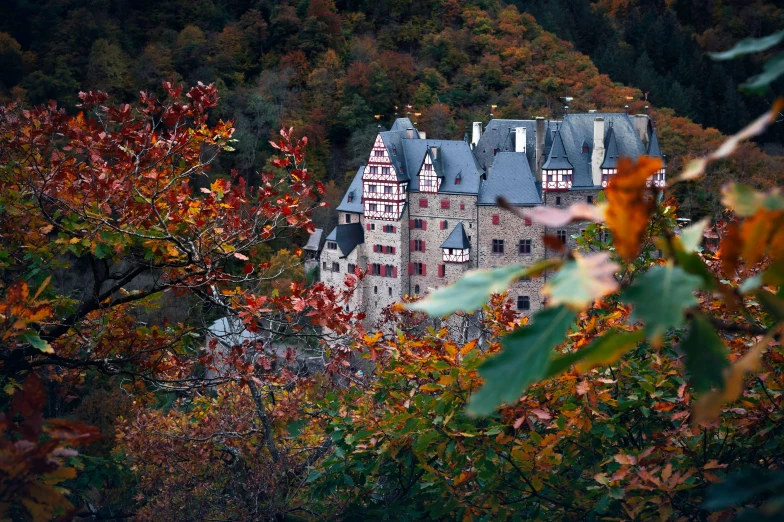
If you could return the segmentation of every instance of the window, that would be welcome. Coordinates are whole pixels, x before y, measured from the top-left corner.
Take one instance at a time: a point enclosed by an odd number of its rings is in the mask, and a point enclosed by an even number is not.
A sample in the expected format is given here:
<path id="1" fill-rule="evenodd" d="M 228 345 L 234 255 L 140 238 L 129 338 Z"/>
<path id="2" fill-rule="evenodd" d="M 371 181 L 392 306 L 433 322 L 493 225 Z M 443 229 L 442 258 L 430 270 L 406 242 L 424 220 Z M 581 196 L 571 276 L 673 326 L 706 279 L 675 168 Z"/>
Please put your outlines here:
<path id="1" fill-rule="evenodd" d="M 504 252 L 504 240 L 502 239 L 493 239 L 492 242 L 492 253 L 495 254 L 503 254 Z"/>
<path id="2" fill-rule="evenodd" d="M 383 150 L 374 150 L 374 156 L 377 157 L 383 157 Z"/>
<path id="3" fill-rule="evenodd" d="M 383 228 L 383 232 L 388 233 L 393 233 L 397 230 L 396 229 L 393 225 L 384 225 Z"/>
<path id="4" fill-rule="evenodd" d="M 349 203 L 353 201 L 353 194 L 349 194 L 347 197 L 347 202 L 349 202 Z"/>
<path id="5" fill-rule="evenodd" d="M 327 262 L 325 261 L 324 260 L 322 269 L 325 271 L 327 270 Z"/>
<path id="6" fill-rule="evenodd" d="M 371 275 L 381 275 L 381 265 L 376 263 L 372 264 L 371 265 Z"/>
<path id="7" fill-rule="evenodd" d="M 464 203 L 460 203 L 460 210 L 465 210 L 465 205 Z"/>
<path id="8" fill-rule="evenodd" d="M 530 310 L 530 297 L 528 296 L 518 296 L 517 301 L 517 309 L 521 311 L 525 311 Z"/>
<path id="9" fill-rule="evenodd" d="M 555 204 L 557 205 L 561 205 L 561 198 L 562 197 L 558 196 L 557 195 Z"/>
<path id="10" fill-rule="evenodd" d="M 395 267 L 392 265 L 385 265 L 385 269 L 384 272 L 387 277 L 394 277 Z"/>
<path id="11" fill-rule="evenodd" d="M 427 208 L 428 206 L 428 200 L 425 198 L 420 198 L 419 203 L 419 207 L 422 208 Z"/>
<path id="12" fill-rule="evenodd" d="M 336 250 L 337 248 L 337 243 L 335 242 L 330 241 L 328 242 L 327 243 L 327 249 L 332 250 Z"/>
<path id="13" fill-rule="evenodd" d="M 441 209 L 449 209 L 450 207 L 450 201 L 447 199 L 442 199 L 440 203 L 441 203 Z"/>
<path id="14" fill-rule="evenodd" d="M 375 230 L 375 224 L 370 224 L 369 227 L 370 227 L 369 230 Z"/>
<path id="15" fill-rule="evenodd" d="M 424 252 L 425 250 L 425 244 L 424 240 L 413 240 L 413 250 L 419 252 Z"/>
<path id="16" fill-rule="evenodd" d="M 414 219 L 413 222 L 413 228 L 416 229 L 423 229 L 423 220 L 421 219 Z"/>
<path id="17" fill-rule="evenodd" d="M 443 220 L 442 222 L 441 220 L 441 229 L 444 230 L 448 229 L 448 222 L 447 220 Z"/>
<path id="18" fill-rule="evenodd" d="M 396 155 L 396 146 L 393 146 L 393 154 Z"/>
<path id="19" fill-rule="evenodd" d="M 368 206 L 368 210 L 371 211 L 376 211 L 377 209 L 377 204 L 373 203 L 369 203 Z"/>
<path id="20" fill-rule="evenodd" d="M 382 167 L 382 174 L 389 175 L 391 172 L 391 168 L 389 167 Z"/>
<path id="21" fill-rule="evenodd" d="M 494 148 L 493 155 L 496 156 L 500 149 L 498 148 Z"/>
<path id="22" fill-rule="evenodd" d="M 439 264 L 438 267 L 438 276 L 443 278 L 444 276 L 445 278 L 445 265 L 443 264 Z"/>
<path id="23" fill-rule="evenodd" d="M 518 251 L 519 255 L 530 255 L 532 252 L 532 243 L 531 239 L 522 239 L 519 243 Z"/>
<path id="24" fill-rule="evenodd" d="M 378 167 L 374 166 L 370 166 L 369 170 L 370 172 L 370 174 L 377 174 L 378 172 Z"/>
<path id="25" fill-rule="evenodd" d="M 350 214 L 346 214 L 345 218 L 345 222 L 347 223 L 351 223 L 351 216 Z"/>
<path id="26" fill-rule="evenodd" d="M 556 230 L 556 236 L 565 246 L 567 238 L 566 240 L 567 235 L 566 230 Z"/>
<path id="27" fill-rule="evenodd" d="M 532 219 L 528 217 L 526 217 L 525 216 L 524 221 L 525 226 L 531 226 L 532 224 Z"/>
<path id="28" fill-rule="evenodd" d="M 413 262 L 413 275 L 426 275 L 426 268 L 425 264 L 419 262 L 415 262 L 414 264 Z"/>
<path id="29" fill-rule="evenodd" d="M 392 213 L 393 211 L 393 206 L 391 205 L 384 205 L 384 212 L 387 213 Z"/>
<path id="30" fill-rule="evenodd" d="M 378 287 L 376 286 L 374 286 L 374 294 L 377 294 L 378 292 Z"/>
<path id="31" fill-rule="evenodd" d="M 499 225 L 500 223 L 500 215 L 498 214 L 493 214 L 492 217 L 492 224 L 495 225 Z"/>
<path id="32" fill-rule="evenodd" d="M 394 254 L 395 252 L 395 247 L 391 246 L 386 246 L 385 249 L 384 253 L 390 254 Z"/>
<path id="33" fill-rule="evenodd" d="M 392 296 L 392 288 L 390 287 L 388 287 L 388 295 L 391 296 Z"/>
<path id="34" fill-rule="evenodd" d="M 356 269 L 356 265 L 354 264 L 348 264 L 348 268 L 347 269 L 348 273 L 353 274 L 355 273 Z"/>
<path id="35" fill-rule="evenodd" d="M 376 191 L 377 186 L 373 184 L 369 185 L 368 186 L 368 192 L 371 193 L 375 193 Z"/>
<path id="36" fill-rule="evenodd" d="M 462 180 L 461 176 L 459 174 L 455 179 L 455 185 L 460 185 Z"/>
<path id="37" fill-rule="evenodd" d="M 332 271 L 335 272 L 339 272 L 340 270 L 340 268 L 339 263 L 335 262 L 333 262 L 332 265 Z"/>
<path id="38" fill-rule="evenodd" d="M 417 283 L 414 288 L 414 292 L 417 296 L 420 292 L 420 287 Z"/>
<path id="39" fill-rule="evenodd" d="M 592 204 L 594 203 L 593 196 L 589 195 L 586 199 L 588 204 Z"/>
<path id="40" fill-rule="evenodd" d="M 589 148 L 587 144 L 583 144 L 582 148 L 582 152 L 585 153 L 587 153 L 589 150 Z"/>
<path id="41" fill-rule="evenodd" d="M 392 194 L 393 192 L 393 187 L 391 186 L 384 186 L 384 193 L 387 194 Z"/>

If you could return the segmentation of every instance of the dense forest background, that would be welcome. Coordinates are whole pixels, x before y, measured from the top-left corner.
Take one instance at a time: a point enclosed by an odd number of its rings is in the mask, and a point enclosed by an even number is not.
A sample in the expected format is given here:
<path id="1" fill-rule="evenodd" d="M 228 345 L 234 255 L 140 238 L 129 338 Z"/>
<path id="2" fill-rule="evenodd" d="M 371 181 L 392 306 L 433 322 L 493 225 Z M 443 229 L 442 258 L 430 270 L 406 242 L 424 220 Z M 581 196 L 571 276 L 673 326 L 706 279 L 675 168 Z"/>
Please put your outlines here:
<path id="1" fill-rule="evenodd" d="M 492 105 L 497 117 L 522 118 L 563 115 L 563 97 L 573 97 L 572 110 L 641 110 L 648 104 L 660 126 L 664 150 L 672 158 L 671 171 L 687 156 L 703 152 L 717 141 L 719 133 L 702 131 L 694 122 L 729 134 L 769 107 L 772 96 L 749 97 L 738 92 L 738 85 L 760 67 L 753 59 L 713 63 L 704 52 L 726 48 L 742 37 L 765 35 L 781 26 L 784 11 L 771 2 L 674 0 L 667 2 L 539 0 L 528 1 L 386 0 L 308 0 L 294 1 L 250 0 L 117 0 L 10 0 L 0 5 L 0 97 L 41 104 L 52 98 L 73 111 L 79 90 L 100 89 L 111 93 L 116 101 L 132 101 L 141 89 L 159 90 L 162 80 L 215 83 L 222 95 L 218 117 L 236 120 L 238 151 L 222 159 L 221 169 L 235 168 L 250 180 L 271 154 L 267 141 L 283 124 L 310 138 L 308 170 L 329 183 L 327 201 L 336 202 L 348 177 L 362 163 L 378 126 L 387 126 L 395 115 L 409 114 L 431 137 L 462 138 L 471 121 L 489 121 Z M 741 165 L 718 166 L 717 179 L 753 177 L 769 167 L 770 159 L 752 152 Z M 684 208 L 699 215 L 713 210 L 710 198 L 699 190 L 684 195 Z M 781 143 L 784 131 L 780 126 L 769 131 L 765 141 Z M 316 217 L 321 226 L 330 226 L 328 212 Z M 767 151 L 778 154 L 779 148 L 768 144 Z"/>

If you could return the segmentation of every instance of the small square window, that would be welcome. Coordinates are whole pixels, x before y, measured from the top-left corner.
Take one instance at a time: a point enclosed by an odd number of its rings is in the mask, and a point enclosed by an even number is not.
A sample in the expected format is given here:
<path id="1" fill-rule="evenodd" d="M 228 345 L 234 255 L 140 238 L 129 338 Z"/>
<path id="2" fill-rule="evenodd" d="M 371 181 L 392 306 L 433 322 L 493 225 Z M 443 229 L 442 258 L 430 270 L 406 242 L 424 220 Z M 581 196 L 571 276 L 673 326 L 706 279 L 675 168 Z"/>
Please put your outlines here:
<path id="1" fill-rule="evenodd" d="M 561 198 L 560 196 L 556 196 L 556 200 L 555 203 L 557 206 L 561 205 Z"/>
<path id="2" fill-rule="evenodd" d="M 567 239 L 567 235 L 566 230 L 556 230 L 556 235 L 559 241 L 560 240 L 565 246 Z"/>
<path id="3" fill-rule="evenodd" d="M 588 204 L 592 204 L 594 203 L 593 196 L 589 195 L 588 195 L 586 199 Z"/>
<path id="4" fill-rule="evenodd" d="M 491 245 L 493 254 L 503 254 L 504 252 L 504 240 L 502 239 L 493 239 Z"/>
<path id="5" fill-rule="evenodd" d="M 530 255 L 532 252 L 532 239 L 522 239 L 519 243 L 518 251 L 519 255 Z"/>
<path id="6" fill-rule="evenodd" d="M 350 214 L 346 214 L 345 218 L 345 222 L 348 224 L 352 223 L 351 222 L 351 216 Z"/>
<path id="7" fill-rule="evenodd" d="M 528 296 L 518 296 L 517 301 L 517 309 L 520 311 L 525 311 L 530 310 L 530 297 Z"/>

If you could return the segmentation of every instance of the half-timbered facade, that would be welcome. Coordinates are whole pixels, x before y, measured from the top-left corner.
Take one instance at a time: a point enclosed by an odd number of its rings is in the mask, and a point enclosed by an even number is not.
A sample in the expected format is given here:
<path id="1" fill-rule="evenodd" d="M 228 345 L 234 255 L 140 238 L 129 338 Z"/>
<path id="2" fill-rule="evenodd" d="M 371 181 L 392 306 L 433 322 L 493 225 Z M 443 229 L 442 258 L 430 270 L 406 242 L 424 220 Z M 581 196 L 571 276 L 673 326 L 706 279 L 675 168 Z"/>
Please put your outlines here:
<path id="1" fill-rule="evenodd" d="M 492 120 L 485 128 L 477 121 L 471 141 L 426 139 L 407 118 L 397 119 L 390 130 L 378 132 L 366 163 L 357 172 L 338 208 L 339 226 L 328 235 L 320 260 L 321 279 L 337 286 L 358 269 L 365 273 L 358 295 L 351 305 L 366 313 L 366 326 L 378 326 L 384 315 L 382 310 L 407 295 L 422 295 L 433 289 L 456 281 L 469 269 L 494 267 L 510 263 L 528 264 L 549 254 L 541 238 L 548 233 L 573 247 L 583 225 L 576 223 L 550 230 L 499 209 L 498 198 L 503 197 L 509 205 L 520 207 L 546 205 L 565 207 L 575 202 L 595 203 L 598 192 L 616 176 L 619 157 L 635 158 L 644 154 L 663 158 L 655 129 L 647 116 L 612 113 L 585 113 L 566 115 L 562 121 L 532 120 Z M 542 305 L 541 291 L 545 277 L 516 282 L 507 293 L 515 308 L 523 314 L 536 312 Z M 649 180 L 660 187 L 666 182 L 664 168 Z"/>

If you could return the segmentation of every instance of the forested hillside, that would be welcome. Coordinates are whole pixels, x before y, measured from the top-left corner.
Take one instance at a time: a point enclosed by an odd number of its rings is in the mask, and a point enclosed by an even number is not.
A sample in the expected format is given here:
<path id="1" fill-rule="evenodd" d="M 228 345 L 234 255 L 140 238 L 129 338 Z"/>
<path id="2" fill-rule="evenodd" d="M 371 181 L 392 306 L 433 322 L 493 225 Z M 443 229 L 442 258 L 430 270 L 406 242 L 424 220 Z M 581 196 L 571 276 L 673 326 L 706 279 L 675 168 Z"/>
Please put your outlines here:
<path id="1" fill-rule="evenodd" d="M 408 112 L 430 136 L 461 138 L 471 121 L 487 121 L 493 105 L 496 117 L 561 116 L 564 96 L 573 97 L 572 110 L 596 109 L 639 112 L 650 104 L 673 172 L 679 168 L 686 156 L 703 153 L 719 139 L 717 131 L 700 129 L 693 121 L 728 132 L 741 127 L 770 104 L 739 95 L 736 87 L 754 65 L 746 61 L 719 65 L 704 57 L 700 46 L 718 49 L 749 33 L 764 33 L 781 20 L 781 10 L 761 4 L 750 18 L 739 3 L 713 9 L 714 20 L 706 23 L 687 3 L 637 6 L 635 2 L 522 2 L 434 0 L 395 1 L 321 0 L 293 2 L 222 0 L 114 1 L 84 0 L 31 2 L 11 0 L 0 6 L 0 80 L 2 96 L 41 104 L 52 98 L 73 111 L 78 90 L 101 89 L 111 93 L 117 101 L 129 101 L 142 89 L 160 90 L 162 80 L 215 83 L 221 94 L 217 117 L 236 120 L 236 153 L 222 157 L 219 169 L 235 168 L 250 180 L 272 152 L 266 141 L 283 124 L 310 138 L 308 168 L 319 179 L 335 181 L 326 198 L 334 203 L 348 175 L 363 161 L 378 125 L 386 127 L 396 113 Z M 749 146 L 739 159 L 716 166 L 712 178 L 714 189 L 730 177 L 762 184 L 775 161 Z M 715 201 L 700 187 L 681 194 L 686 212 L 697 216 L 715 210 Z M 323 224 L 330 218 L 325 212 L 316 219 Z"/>

